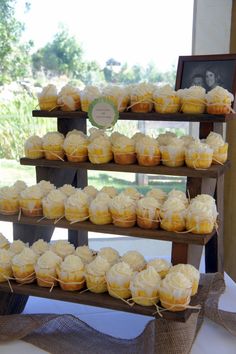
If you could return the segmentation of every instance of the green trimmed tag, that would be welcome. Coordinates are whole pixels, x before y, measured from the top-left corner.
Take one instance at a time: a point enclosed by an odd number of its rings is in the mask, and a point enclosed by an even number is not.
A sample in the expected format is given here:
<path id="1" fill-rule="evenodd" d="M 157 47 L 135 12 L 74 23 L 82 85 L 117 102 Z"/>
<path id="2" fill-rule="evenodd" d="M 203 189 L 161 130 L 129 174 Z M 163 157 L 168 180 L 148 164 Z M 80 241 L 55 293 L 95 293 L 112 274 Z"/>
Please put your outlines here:
<path id="1" fill-rule="evenodd" d="M 88 115 L 90 121 L 92 125 L 102 129 L 106 129 L 111 127 L 115 125 L 115 124 L 119 118 L 119 113 L 112 100 L 105 98 L 101 97 L 94 100 L 92 102 L 89 106 Z"/>

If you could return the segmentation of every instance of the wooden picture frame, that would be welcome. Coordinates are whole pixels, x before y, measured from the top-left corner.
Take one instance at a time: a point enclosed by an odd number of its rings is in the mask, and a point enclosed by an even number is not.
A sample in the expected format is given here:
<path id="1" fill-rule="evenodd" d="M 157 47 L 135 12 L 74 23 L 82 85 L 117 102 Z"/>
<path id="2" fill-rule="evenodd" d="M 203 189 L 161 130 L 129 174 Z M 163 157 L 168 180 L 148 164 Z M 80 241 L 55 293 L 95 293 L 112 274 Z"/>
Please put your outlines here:
<path id="1" fill-rule="evenodd" d="M 199 85 L 204 87 L 208 93 L 209 91 L 217 85 L 223 87 L 229 91 L 235 96 L 236 90 L 236 54 L 218 54 L 214 55 L 204 55 L 182 56 L 179 57 L 177 71 L 175 90 L 187 88 L 193 85 Z"/>

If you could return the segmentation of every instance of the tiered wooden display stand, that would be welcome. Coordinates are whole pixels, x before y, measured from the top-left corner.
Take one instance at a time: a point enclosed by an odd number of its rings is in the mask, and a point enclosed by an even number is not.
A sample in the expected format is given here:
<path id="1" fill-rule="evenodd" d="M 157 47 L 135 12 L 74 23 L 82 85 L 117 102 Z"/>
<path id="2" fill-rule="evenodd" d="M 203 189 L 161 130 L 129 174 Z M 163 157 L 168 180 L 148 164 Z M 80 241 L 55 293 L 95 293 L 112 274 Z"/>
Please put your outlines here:
<path id="1" fill-rule="evenodd" d="M 206 235 L 196 235 L 189 233 L 177 233 L 160 230 L 144 230 L 137 227 L 129 228 L 121 228 L 110 225 L 98 226 L 86 221 L 71 225 L 64 219 L 58 222 L 55 227 L 68 228 L 68 239 L 76 246 L 88 243 L 87 232 L 92 231 L 107 234 L 117 234 L 152 239 L 163 240 L 172 242 L 172 264 L 189 263 L 198 267 L 204 245 L 205 249 L 206 272 L 223 271 L 223 192 L 224 174 L 229 166 L 229 162 L 223 165 L 214 165 L 206 170 L 197 170 L 184 167 L 173 168 L 164 166 L 146 167 L 135 165 L 122 166 L 112 163 L 95 165 L 89 162 L 77 163 L 58 161 L 51 161 L 44 159 L 31 160 L 23 157 L 19 163 L 26 165 L 36 166 L 36 172 L 37 182 L 43 179 L 51 181 L 58 187 L 66 183 L 82 188 L 87 185 L 87 170 L 96 170 L 117 171 L 152 174 L 187 176 L 187 188 L 191 198 L 201 193 L 207 193 L 215 197 L 219 214 L 218 221 L 218 230 Z M 19 286 L 13 282 L 12 286 L 15 294 L 50 298 L 108 308 L 151 316 L 155 310 L 137 305 L 130 307 L 119 300 L 111 297 L 107 294 L 95 294 L 88 292 L 82 294 L 66 292 L 56 288 L 51 292 L 47 289 L 30 284 Z M 161 114 L 153 113 L 141 114 L 128 112 L 120 114 L 120 120 L 137 120 L 191 122 L 200 122 L 199 137 L 204 139 L 212 130 L 222 134 L 224 123 L 236 116 L 232 114 L 224 116 L 215 116 L 206 114 L 192 115 L 179 113 L 175 114 Z M 14 235 L 26 242 L 34 242 L 36 238 L 43 237 L 49 241 L 55 226 L 52 221 L 45 219 L 38 223 L 38 218 L 21 217 L 19 221 L 17 216 L 6 216 L 0 215 L 0 220 L 13 222 Z M 87 114 L 82 112 L 42 111 L 33 111 L 33 117 L 57 117 L 58 131 L 64 134 L 74 129 L 78 129 L 86 133 L 86 122 Z M 173 320 L 185 321 L 189 316 L 192 310 L 187 310 L 179 313 L 163 312 L 164 317 Z M 9 287 L 7 283 L 0 286 L 0 291 L 9 293 Z"/>

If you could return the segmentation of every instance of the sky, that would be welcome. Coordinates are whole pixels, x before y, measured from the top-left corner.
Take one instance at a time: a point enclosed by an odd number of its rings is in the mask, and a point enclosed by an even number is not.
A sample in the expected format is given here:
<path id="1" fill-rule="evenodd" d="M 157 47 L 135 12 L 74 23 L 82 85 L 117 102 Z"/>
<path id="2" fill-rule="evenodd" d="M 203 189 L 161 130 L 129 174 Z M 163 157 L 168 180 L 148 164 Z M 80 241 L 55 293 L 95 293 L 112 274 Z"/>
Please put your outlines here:
<path id="1" fill-rule="evenodd" d="M 31 7 L 29 13 L 24 12 L 24 0 L 18 0 L 16 10 L 17 18 L 25 23 L 24 40 L 33 39 L 35 46 L 35 50 L 43 46 L 48 42 L 52 41 L 53 37 L 57 32 L 60 23 L 66 24 L 71 35 L 75 36 L 82 45 L 84 52 L 84 57 L 89 60 L 96 60 L 102 67 L 110 57 L 122 63 L 126 62 L 130 65 L 139 64 L 145 66 L 152 61 L 160 71 L 168 71 L 172 65 L 177 66 L 178 56 L 191 54 L 193 0 L 122 0 L 116 1 L 104 0 L 29 0 Z"/>

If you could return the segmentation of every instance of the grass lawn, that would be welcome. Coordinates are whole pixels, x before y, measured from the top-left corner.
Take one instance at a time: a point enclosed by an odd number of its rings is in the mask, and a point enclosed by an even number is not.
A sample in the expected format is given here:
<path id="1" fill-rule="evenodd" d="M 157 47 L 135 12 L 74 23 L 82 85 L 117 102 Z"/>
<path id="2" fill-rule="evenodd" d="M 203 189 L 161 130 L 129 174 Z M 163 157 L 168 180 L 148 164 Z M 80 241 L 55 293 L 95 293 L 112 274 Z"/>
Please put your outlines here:
<path id="1" fill-rule="evenodd" d="M 135 177 L 135 174 L 130 173 L 114 172 L 109 172 L 89 171 L 89 184 L 99 189 L 100 189 L 104 186 L 113 186 L 120 191 L 127 187 L 133 187 L 137 188 L 143 195 L 149 190 L 153 188 L 161 188 L 167 192 L 174 188 L 177 189 L 185 190 L 185 179 L 181 177 L 173 176 L 156 176 L 154 180 L 153 177 L 147 185 L 137 185 Z M 24 166 L 20 165 L 18 161 L 12 160 L 0 159 L 0 187 L 7 185 L 11 185 L 17 180 L 23 180 L 29 185 L 34 184 L 36 180 L 35 177 L 35 168 L 32 166 Z"/>

